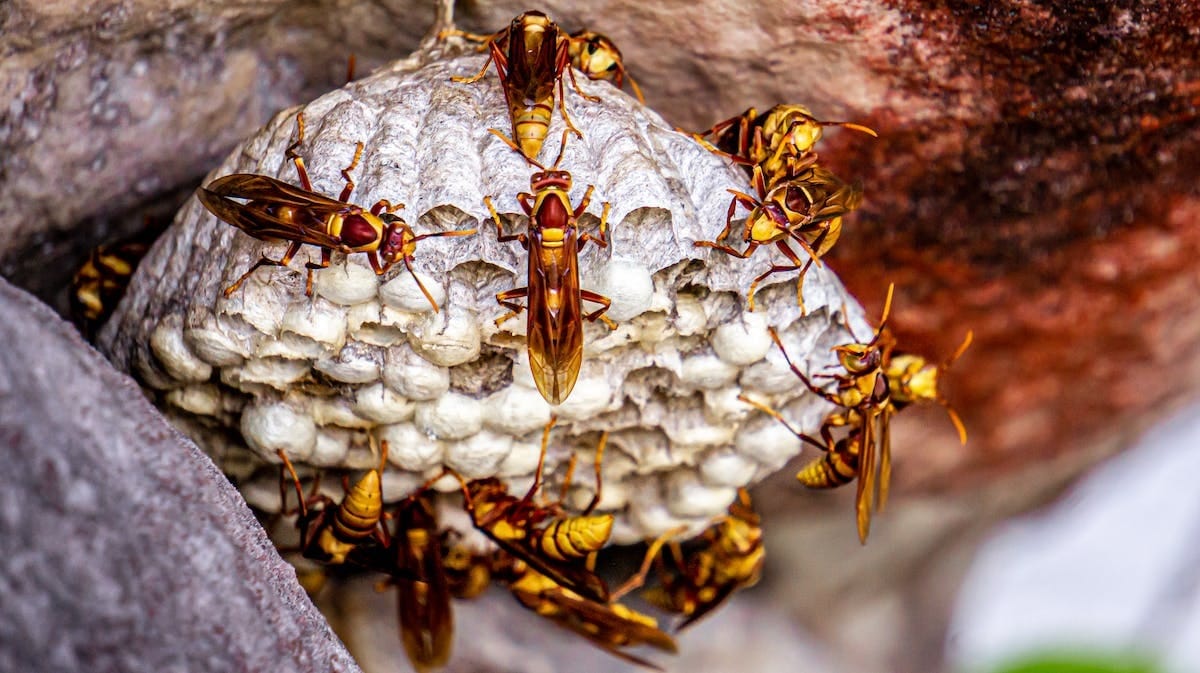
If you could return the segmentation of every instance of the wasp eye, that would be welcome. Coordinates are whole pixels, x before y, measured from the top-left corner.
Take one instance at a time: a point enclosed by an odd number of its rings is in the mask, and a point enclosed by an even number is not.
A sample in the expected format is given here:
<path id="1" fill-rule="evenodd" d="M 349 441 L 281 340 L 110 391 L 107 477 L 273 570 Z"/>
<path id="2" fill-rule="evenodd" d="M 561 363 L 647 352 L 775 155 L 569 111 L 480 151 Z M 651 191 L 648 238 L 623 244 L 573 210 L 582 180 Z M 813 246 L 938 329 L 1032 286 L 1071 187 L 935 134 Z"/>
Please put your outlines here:
<path id="1" fill-rule="evenodd" d="M 615 61 L 609 65 L 606 70 L 609 71 L 614 71 L 618 69 L 618 65 Z"/>

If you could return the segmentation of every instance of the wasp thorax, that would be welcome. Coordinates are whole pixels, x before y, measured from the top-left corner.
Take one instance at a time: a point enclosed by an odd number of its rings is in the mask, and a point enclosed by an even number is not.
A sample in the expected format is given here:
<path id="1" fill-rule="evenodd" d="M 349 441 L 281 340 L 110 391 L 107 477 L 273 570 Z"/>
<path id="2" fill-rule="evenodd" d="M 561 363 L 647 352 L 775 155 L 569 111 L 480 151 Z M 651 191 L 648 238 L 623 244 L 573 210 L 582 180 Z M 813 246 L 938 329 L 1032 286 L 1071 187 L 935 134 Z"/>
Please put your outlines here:
<path id="1" fill-rule="evenodd" d="M 716 236 L 726 223 L 731 191 L 752 192 L 746 174 L 607 83 L 580 78 L 579 84 L 597 103 L 565 89 L 570 116 L 588 142 L 569 141 L 558 162 L 530 176 L 527 160 L 488 130 L 511 126 L 505 95 L 494 77 L 466 86 L 449 78 L 476 74 L 486 56 L 474 52 L 386 68 L 304 106 L 307 134 L 294 150 L 306 164 L 314 193 L 337 201 L 360 140 L 362 155 L 348 173 L 355 183 L 345 202 L 379 223 L 379 276 L 366 252 L 331 251 L 328 268 L 314 269 L 313 295 L 306 295 L 307 263 L 320 268 L 323 256 L 317 244 L 305 244 L 284 266 L 263 266 L 226 299 L 222 292 L 265 255 L 278 261 L 289 244 L 253 239 L 191 201 L 134 275 L 129 292 L 100 336 L 100 345 L 119 366 L 133 372 L 192 437 L 246 486 L 278 494 L 277 448 L 300 467 L 320 467 L 327 487 L 379 464 L 368 439 L 389 440 L 389 468 L 381 473 L 383 497 L 391 504 L 450 467 L 470 480 L 496 476 L 495 489 L 521 497 L 536 468 L 543 424 L 555 413 L 540 503 L 562 488 L 572 452 L 586 465 L 600 431 L 611 431 L 601 468 L 602 496 L 595 515 L 613 515 L 612 540 L 622 545 L 684 526 L 695 534 L 724 514 L 738 487 L 760 479 L 800 452 L 802 445 L 788 430 L 737 399 L 741 394 L 768 402 L 803 432 L 814 433 L 827 403 L 804 389 L 764 333 L 772 326 L 801 371 L 829 371 L 838 364 L 828 346 L 855 340 L 844 325 L 842 306 L 851 306 L 850 322 L 862 334 L 872 331 L 828 267 L 812 267 L 803 288 L 808 312 L 801 315 L 792 274 L 777 274 L 760 283 L 754 312 L 749 311 L 745 293 L 763 266 L 693 245 Z M 603 307 L 583 299 L 578 382 L 555 409 L 545 401 L 531 372 L 529 302 L 558 306 L 570 290 L 611 299 L 612 328 L 584 317 Z M 531 234 L 527 192 L 542 192 L 536 223 L 545 237 L 598 236 L 606 203 L 609 246 L 579 246 L 577 278 L 532 297 L 511 291 L 529 284 L 529 253 L 512 236 Z M 297 141 L 296 110 L 287 110 L 233 152 L 212 175 L 260 174 L 298 190 L 299 178 L 284 152 Z M 564 502 L 578 514 L 597 491 L 593 471 L 578 468 Z M 752 216 L 770 229 L 788 223 L 780 203 L 767 203 Z M 483 197 L 490 196 L 501 222 L 499 235 Z M 546 141 L 549 156 L 560 154 L 558 133 Z M 592 199 L 576 218 L 584 189 L 593 186 Z M 404 222 L 387 211 L 398 202 L 406 204 Z M 473 230 L 474 236 L 428 236 Z M 489 494 L 472 493 L 482 509 Z"/>

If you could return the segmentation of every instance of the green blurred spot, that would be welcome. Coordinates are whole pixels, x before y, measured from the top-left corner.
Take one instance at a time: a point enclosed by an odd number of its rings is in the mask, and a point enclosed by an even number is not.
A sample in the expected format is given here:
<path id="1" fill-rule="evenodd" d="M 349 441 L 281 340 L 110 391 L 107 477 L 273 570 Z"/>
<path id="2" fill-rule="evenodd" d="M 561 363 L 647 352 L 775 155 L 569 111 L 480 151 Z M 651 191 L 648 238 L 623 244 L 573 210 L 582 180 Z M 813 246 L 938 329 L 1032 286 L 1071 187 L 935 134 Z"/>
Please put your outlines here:
<path id="1" fill-rule="evenodd" d="M 1115 653 L 1103 654 L 1092 652 L 1044 652 L 1018 658 L 1009 663 L 995 669 L 991 673 L 1163 673 L 1162 669 L 1149 658 L 1127 653 Z"/>

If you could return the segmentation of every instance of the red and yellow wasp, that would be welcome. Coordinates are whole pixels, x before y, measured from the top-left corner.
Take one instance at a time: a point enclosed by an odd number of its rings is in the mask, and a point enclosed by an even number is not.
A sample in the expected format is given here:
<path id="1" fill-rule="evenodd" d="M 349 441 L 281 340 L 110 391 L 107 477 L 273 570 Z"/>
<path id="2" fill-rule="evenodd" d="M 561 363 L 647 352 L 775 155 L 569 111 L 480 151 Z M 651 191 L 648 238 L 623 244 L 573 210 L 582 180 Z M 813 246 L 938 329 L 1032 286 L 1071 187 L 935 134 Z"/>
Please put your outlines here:
<path id="1" fill-rule="evenodd" d="M 840 237 L 843 216 L 858 207 L 863 196 L 860 185 L 848 185 L 824 168 L 812 165 L 791 179 L 768 188 L 762 168 L 756 165 L 753 170 L 753 181 L 759 198 L 734 190 L 729 190 L 734 196 L 728 209 L 725 227 L 713 241 L 696 241 L 695 246 L 713 248 L 726 254 L 743 259 L 750 257 L 759 246 L 774 244 L 791 264 L 772 266 L 753 280 L 748 291 L 748 309 L 754 311 L 757 287 L 763 280 L 776 273 L 799 270 L 797 281 L 797 302 L 803 311 L 803 281 L 809 266 L 820 259 Z M 734 215 L 739 204 L 751 211 L 744 222 L 741 239 L 747 246 L 741 252 L 720 242 L 732 233 Z M 807 261 L 801 259 L 790 243 L 798 245 L 809 255 Z"/>
<path id="2" fill-rule="evenodd" d="M 607 248 L 606 228 L 610 204 L 604 204 L 598 234 L 578 233 L 577 222 L 589 203 L 594 188 L 590 184 L 577 207 L 572 208 L 568 197 L 572 182 L 571 173 L 557 169 L 563 155 L 561 149 L 550 170 L 533 160 L 528 160 L 542 170 L 533 174 L 530 181 L 532 193 L 518 193 L 517 200 L 529 218 L 527 233 L 504 235 L 502 222 L 489 196 L 483 199 L 495 223 L 499 242 L 518 241 L 528 252 L 528 285 L 496 294 L 497 301 L 512 312 L 496 320 L 499 324 L 527 309 L 527 348 L 534 380 L 543 397 L 553 406 L 562 403 L 574 388 L 581 367 L 583 351 L 583 318 L 591 322 L 601 318 L 612 328 L 612 323 L 603 315 L 611 303 L 607 297 L 580 288 L 578 254 L 589 241 Z M 582 301 L 598 304 L 600 308 L 590 313 L 583 314 Z M 523 297 L 527 299 L 526 307 L 513 301 Z M 568 136 L 563 132 L 563 149 Z M 495 134 L 512 146 L 508 139 Z"/>
<path id="3" fill-rule="evenodd" d="M 453 82 L 473 83 L 482 79 L 490 65 L 495 64 L 512 122 L 513 142 L 528 159 L 536 159 L 547 135 L 555 100 L 555 88 L 558 88 L 558 106 L 568 130 L 582 137 L 566 112 L 563 78 L 564 70 L 571 79 L 573 88 L 582 96 L 590 100 L 598 100 L 582 92 L 570 66 L 569 39 L 546 14 L 536 11 L 528 11 L 514 18 L 509 27 L 489 36 L 471 34 L 456 30 L 442 32 L 442 36 L 457 35 L 485 44 L 491 56 L 474 77 L 452 77 Z"/>
<path id="4" fill-rule="evenodd" d="M 260 241 L 286 240 L 290 244 L 279 261 L 263 257 L 223 292 L 228 298 L 261 266 L 287 266 L 304 244 L 321 247 L 321 262 L 307 262 L 306 294 L 312 295 L 312 271 L 330 266 L 333 250 L 348 254 L 364 252 L 377 275 L 382 275 L 398 262 L 402 262 L 434 309 L 439 310 L 436 302 L 413 272 L 412 262 L 417 242 L 427 238 L 472 235 L 475 229 L 415 234 L 410 226 L 393 213 L 402 207 L 381 199 L 368 209 L 346 202 L 355 186 L 350 174 L 360 160 L 364 146 L 358 142 L 352 162 L 340 172 L 347 183 L 336 200 L 314 192 L 303 160 L 295 150 L 304 140 L 304 118 L 301 112 L 297 117 L 298 138 L 286 151 L 287 158 L 293 161 L 301 184 L 299 188 L 273 178 L 256 174 L 235 174 L 221 177 L 196 192 L 199 200 L 214 215 Z"/>
<path id="5" fill-rule="evenodd" d="M 837 126 L 849 128 L 877 137 L 874 130 L 852 122 L 819 120 L 804 106 L 796 104 L 780 104 L 760 114 L 752 107 L 740 115 L 718 123 L 706 131 L 692 134 L 695 139 L 711 151 L 726 157 L 743 166 L 749 171 L 755 166 L 760 166 L 767 179 L 767 186 L 773 186 L 796 175 L 816 162 L 818 157 L 813 149 L 822 136 L 824 127 Z"/>

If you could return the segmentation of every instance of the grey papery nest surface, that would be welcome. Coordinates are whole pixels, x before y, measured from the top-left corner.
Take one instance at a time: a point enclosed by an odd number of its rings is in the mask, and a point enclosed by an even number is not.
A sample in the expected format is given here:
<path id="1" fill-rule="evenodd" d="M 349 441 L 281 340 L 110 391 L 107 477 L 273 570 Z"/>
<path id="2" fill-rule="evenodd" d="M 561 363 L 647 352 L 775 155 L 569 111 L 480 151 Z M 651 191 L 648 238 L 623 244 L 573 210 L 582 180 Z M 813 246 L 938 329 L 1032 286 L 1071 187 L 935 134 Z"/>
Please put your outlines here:
<path id="1" fill-rule="evenodd" d="M 307 245 L 287 269 L 261 269 L 227 300 L 221 293 L 263 253 L 278 259 L 285 246 L 260 242 L 216 219 L 193 198 L 141 265 L 126 297 L 100 336 L 101 348 L 153 390 L 163 409 L 235 478 L 251 505 L 270 511 L 279 509 L 277 448 L 299 465 L 360 470 L 378 464 L 368 445 L 368 433 L 390 442 L 389 467 L 383 477 L 386 501 L 396 501 L 448 465 L 466 478 L 504 477 L 514 493 L 527 488 L 537 463 L 543 425 L 556 413 L 547 462 L 547 486 L 559 485 L 572 451 L 581 461 L 566 504 L 580 508 L 595 490 L 590 464 L 601 430 L 611 432 L 603 464 L 603 510 L 617 513 L 613 542 L 630 543 L 685 523 L 695 533 L 727 508 L 738 488 L 765 477 L 799 452 L 802 445 L 787 429 L 736 398 L 741 392 L 772 404 L 802 430 L 815 431 L 830 405 L 804 390 L 768 337 L 767 326 L 776 326 L 796 363 L 812 372 L 835 364 L 830 347 L 855 339 L 844 326 L 844 306 L 858 336 L 871 334 L 857 304 L 826 267 L 811 268 L 804 286 L 808 316 L 799 314 L 793 274 L 778 274 L 758 296 L 758 312 L 745 312 L 745 290 L 778 253 L 765 249 L 746 261 L 692 245 L 717 235 L 724 223 L 732 189 L 748 190 L 745 173 L 705 149 L 610 84 L 579 78 L 592 103 L 567 87 L 566 106 L 584 138 L 569 137 L 560 166 L 573 175 L 572 204 L 578 204 L 589 184 L 596 189 L 580 230 L 595 231 L 604 202 L 611 203 L 608 250 L 588 245 L 580 257 L 582 287 L 611 297 L 615 332 L 598 323 L 585 326 L 585 355 L 579 382 L 565 403 L 552 410 L 535 388 L 524 347 L 525 315 L 496 326 L 496 293 L 525 283 L 527 253 L 516 243 L 499 243 L 482 198 L 491 195 L 510 232 L 523 231 L 527 220 L 516 201 L 535 169 L 487 130 L 512 131 L 495 71 L 476 84 L 452 83 L 449 77 L 476 73 L 486 55 L 443 56 L 437 47 L 305 105 L 306 139 L 300 147 L 316 191 L 336 198 L 358 141 L 365 143 L 350 202 L 368 207 L 380 199 L 406 204 L 400 215 L 420 232 L 478 227 L 478 235 L 420 241 L 413 266 L 443 309 L 435 313 L 401 264 L 377 278 L 363 254 L 335 255 L 332 267 L 315 273 L 314 297 L 304 296 L 304 261 L 318 261 L 319 249 Z M 208 177 L 251 171 L 299 184 L 284 150 L 296 139 L 296 109 L 282 111 Z M 548 165 L 558 151 L 563 124 L 556 110 L 540 159 Z M 443 491 L 458 489 L 449 477 L 435 485 Z"/>

